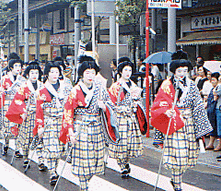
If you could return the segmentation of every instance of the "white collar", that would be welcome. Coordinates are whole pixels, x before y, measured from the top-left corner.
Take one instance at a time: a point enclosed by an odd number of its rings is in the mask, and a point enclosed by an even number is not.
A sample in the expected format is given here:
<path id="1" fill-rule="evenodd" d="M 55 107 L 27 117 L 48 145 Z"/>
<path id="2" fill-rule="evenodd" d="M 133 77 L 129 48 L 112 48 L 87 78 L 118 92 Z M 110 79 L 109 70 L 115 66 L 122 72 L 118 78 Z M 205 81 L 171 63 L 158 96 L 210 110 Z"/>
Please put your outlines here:
<path id="1" fill-rule="evenodd" d="M 190 88 L 190 84 L 191 80 L 187 77 L 186 78 L 186 85 L 188 86 L 183 86 L 183 84 L 179 83 L 179 86 L 182 91 L 183 91 L 178 103 L 176 104 L 181 107 L 182 106 L 184 105 L 184 101 L 187 97 L 187 93 L 188 93 Z"/>
<path id="2" fill-rule="evenodd" d="M 13 83 L 18 80 L 18 77 L 19 75 L 16 76 L 16 80 L 14 80 L 14 76 L 11 71 L 7 73 L 9 74 L 8 75 L 12 83 Z"/>
<path id="3" fill-rule="evenodd" d="M 125 81 L 121 79 L 119 81 L 121 86 L 128 92 L 131 93 L 131 88 L 132 90 L 135 86 L 135 84 L 130 80 L 129 80 L 131 83 L 131 87 L 129 87 Z"/>
<path id="4" fill-rule="evenodd" d="M 86 106 L 84 107 L 88 107 L 93 96 L 94 91 L 95 87 L 95 83 L 93 81 L 92 88 L 90 91 L 88 88 L 83 82 L 82 79 L 80 82 L 79 80 L 79 85 L 84 93 L 86 94 L 85 100 Z"/>
<path id="5" fill-rule="evenodd" d="M 33 86 L 33 83 L 29 80 L 27 80 L 27 85 L 29 89 L 32 93 L 36 93 L 35 92 L 39 91 L 40 85 L 40 83 L 37 79 L 36 83 L 37 81 L 37 89 L 35 90 Z"/>
<path id="6" fill-rule="evenodd" d="M 34 96 L 35 103 L 36 101 L 37 94 L 39 94 L 40 83 L 37 79 L 37 89 L 35 90 L 31 81 L 29 80 L 27 80 L 27 85 L 29 89 Z"/>
<path id="7" fill-rule="evenodd" d="M 56 91 L 51 83 L 49 83 L 48 79 L 45 83 L 45 86 L 48 91 L 56 98 L 56 104 L 57 108 L 62 107 L 61 102 L 60 104 L 59 98 L 64 98 L 64 93 L 63 95 L 64 87 L 64 83 L 61 81 L 59 81 L 60 83 L 59 91 L 58 92 Z"/>

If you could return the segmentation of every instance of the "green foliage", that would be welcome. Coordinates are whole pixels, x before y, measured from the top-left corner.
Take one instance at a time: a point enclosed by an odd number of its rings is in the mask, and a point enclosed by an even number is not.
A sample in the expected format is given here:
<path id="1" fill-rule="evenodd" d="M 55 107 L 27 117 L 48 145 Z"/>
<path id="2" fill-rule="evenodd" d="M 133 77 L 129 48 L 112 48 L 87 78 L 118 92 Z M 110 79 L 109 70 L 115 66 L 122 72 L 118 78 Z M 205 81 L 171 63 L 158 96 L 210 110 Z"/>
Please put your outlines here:
<path id="1" fill-rule="evenodd" d="M 116 5 L 118 5 L 118 10 L 115 11 L 115 15 L 118 16 L 119 16 L 119 23 L 123 25 L 126 24 L 131 24 L 135 25 L 139 24 L 140 17 L 141 15 L 145 10 L 146 1 L 142 0 L 125 0 L 121 1 L 118 1 Z"/>

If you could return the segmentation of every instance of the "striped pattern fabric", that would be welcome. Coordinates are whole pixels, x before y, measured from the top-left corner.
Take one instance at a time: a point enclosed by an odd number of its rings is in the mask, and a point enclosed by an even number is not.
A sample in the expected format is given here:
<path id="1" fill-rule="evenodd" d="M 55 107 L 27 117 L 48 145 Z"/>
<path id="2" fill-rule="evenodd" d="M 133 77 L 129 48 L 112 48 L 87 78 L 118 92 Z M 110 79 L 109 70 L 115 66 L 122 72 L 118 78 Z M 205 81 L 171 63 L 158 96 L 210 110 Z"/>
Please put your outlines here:
<path id="1" fill-rule="evenodd" d="M 57 109 L 56 107 L 52 107 L 52 104 L 57 104 L 56 103 L 55 96 L 52 101 L 52 103 L 48 103 L 48 102 L 44 104 L 44 111 L 45 113 L 44 118 L 45 130 L 43 136 L 43 143 L 45 151 L 45 157 L 48 158 L 60 158 L 60 157 L 64 150 L 64 145 L 59 139 L 59 138 L 62 122 L 63 108 L 61 108 Z"/>
<path id="2" fill-rule="evenodd" d="M 110 157 L 112 158 L 119 159 L 123 159 L 135 157 L 139 157 L 143 152 L 143 148 L 142 144 L 141 133 L 138 125 L 135 119 L 135 115 L 131 113 L 131 115 L 126 115 L 118 113 L 117 112 L 117 116 L 119 123 L 119 127 L 120 141 L 118 145 L 110 144 Z M 127 162 L 125 164 L 121 164 L 121 170 L 123 170 Z"/>
<path id="3" fill-rule="evenodd" d="M 196 164 L 199 152 L 198 145 L 196 141 L 196 137 L 194 129 L 194 125 L 193 120 L 190 109 L 184 109 L 186 110 L 181 110 L 181 114 L 183 115 L 185 122 L 185 126 L 172 134 L 168 136 L 168 140 L 165 144 L 165 150 L 164 154 L 163 161 L 164 164 L 167 169 L 173 169 L 185 172 L 186 169 L 190 167 L 194 167 Z"/>
<path id="4" fill-rule="evenodd" d="M 103 174 L 104 172 L 104 162 L 103 164 L 104 158 L 104 136 L 103 131 L 101 125 L 100 118 L 91 115 L 86 116 L 88 117 L 84 116 L 83 120 L 76 120 L 74 123 L 75 131 L 80 131 L 77 129 L 81 129 L 79 135 L 77 139 L 78 140 L 73 147 L 72 156 L 73 174 L 80 176 L 89 176 L 89 177 L 95 174 Z"/>
<path id="5" fill-rule="evenodd" d="M 4 108 L 3 113 L 4 111 L 4 128 L 2 129 L 4 133 L 5 137 L 10 138 L 15 138 L 15 137 L 11 132 L 11 128 L 15 126 L 16 124 L 12 122 L 9 121 L 5 116 L 5 115 L 7 112 L 10 105 L 12 101 L 13 100 L 5 100 Z"/>
<path id="6" fill-rule="evenodd" d="M 109 95 L 106 90 L 101 87 L 101 84 L 96 82 L 95 85 L 92 97 L 87 108 L 83 105 L 85 97 L 80 96 L 80 91 L 76 94 L 74 93 L 76 89 L 82 91 L 79 84 L 78 84 L 73 88 L 71 93 L 65 106 L 65 112 L 69 113 L 68 115 L 64 115 L 64 124 L 70 128 L 73 126 L 74 130 L 80 136 L 77 136 L 77 142 L 73 145 L 72 156 L 72 162 L 73 168 L 72 173 L 79 177 L 81 190 L 88 190 L 88 183 L 91 177 L 96 174 L 104 174 L 104 155 L 105 139 L 102 126 L 101 121 L 98 104 L 98 99 L 102 100 L 112 108 L 115 107 L 114 106 L 110 99 Z M 72 102 L 79 103 L 79 105 L 74 108 Z M 69 120 L 68 116 L 74 116 L 72 117 L 74 118 Z"/>
<path id="7" fill-rule="evenodd" d="M 35 122 L 35 116 L 36 106 L 32 104 L 29 108 L 28 111 L 26 120 L 22 123 L 24 124 L 19 125 L 19 129 L 18 144 L 22 146 L 24 157 L 27 158 L 29 153 L 29 149 L 32 142 L 33 136 L 33 129 Z"/>
<path id="8" fill-rule="evenodd" d="M 140 129 L 135 115 L 131 107 L 130 108 L 131 103 L 132 105 L 130 95 L 131 94 L 127 93 L 122 101 L 119 102 L 119 106 L 117 106 L 117 111 L 116 113 L 119 124 L 119 126 L 120 142 L 116 145 L 110 144 L 110 148 L 109 157 L 117 159 L 121 159 L 119 163 L 121 170 L 123 170 L 126 164 L 127 163 L 128 163 L 130 158 L 134 157 L 138 157 L 142 155 L 143 151 L 143 147 Z M 125 161 L 125 164 L 122 163 L 122 161 Z M 127 159 L 128 160 L 123 160 L 123 159 Z"/>
<path id="9" fill-rule="evenodd" d="M 65 146 L 59 139 L 61 129 L 62 125 L 62 120 L 64 108 L 65 101 L 67 98 L 71 90 L 69 85 L 65 84 L 65 86 L 62 93 L 60 87 L 58 90 L 58 94 L 61 93 L 65 96 L 63 98 L 59 98 L 60 104 L 61 102 L 61 107 L 57 108 L 56 99 L 54 96 L 50 102 L 44 101 L 41 106 L 42 107 L 44 118 L 44 127 L 45 129 L 43 135 L 43 140 L 44 158 L 48 160 L 48 164 L 53 159 L 58 159 L 63 155 L 65 150 Z"/>

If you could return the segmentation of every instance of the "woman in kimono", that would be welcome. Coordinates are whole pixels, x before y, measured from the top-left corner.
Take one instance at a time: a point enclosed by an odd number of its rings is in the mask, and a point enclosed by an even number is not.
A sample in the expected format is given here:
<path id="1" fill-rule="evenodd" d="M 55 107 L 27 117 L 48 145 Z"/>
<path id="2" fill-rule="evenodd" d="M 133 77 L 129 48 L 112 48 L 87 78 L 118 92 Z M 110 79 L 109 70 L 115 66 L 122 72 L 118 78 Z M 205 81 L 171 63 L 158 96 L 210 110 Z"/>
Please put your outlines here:
<path id="1" fill-rule="evenodd" d="M 143 111 L 142 107 L 141 98 L 141 90 L 135 83 L 130 80 L 131 74 L 132 76 L 133 63 L 129 61 L 124 61 L 118 65 L 118 72 L 121 76 L 119 80 L 111 85 L 109 89 L 109 94 L 112 101 L 116 107 L 116 113 L 119 126 L 120 142 L 116 145 L 110 143 L 110 149 L 109 156 L 116 159 L 121 169 L 121 178 L 127 178 L 131 170 L 129 164 L 131 158 L 142 156 L 143 150 L 141 134 L 145 134 L 145 130 L 141 132 L 140 128 L 144 128 L 139 122 L 136 115 L 139 107 L 139 111 Z M 145 126 L 146 124 L 145 115 L 143 121 Z"/>
<path id="2" fill-rule="evenodd" d="M 37 100 L 35 127 L 33 131 L 34 136 L 38 134 L 39 138 L 43 138 L 43 142 L 44 156 L 47 161 L 47 164 L 50 175 L 50 184 L 52 185 L 56 184 L 58 177 L 56 170 L 57 168 L 58 162 L 64 150 L 64 145 L 59 139 L 62 122 L 63 111 L 64 109 L 64 105 L 71 90 L 69 86 L 62 81 L 59 80 L 59 76 L 61 75 L 61 69 L 58 63 L 53 63 L 51 62 L 46 65 L 44 72 L 46 79 L 44 86 L 40 91 Z"/>
<path id="3" fill-rule="evenodd" d="M 66 68 L 65 62 L 64 62 L 63 58 L 59 57 L 55 57 L 54 62 L 58 63 L 60 65 L 61 69 L 61 73 L 62 73 L 60 77 L 59 76 L 60 80 L 64 80 L 63 81 L 71 86 L 72 86 L 72 84 L 71 80 L 64 75 L 64 72 Z"/>
<path id="4" fill-rule="evenodd" d="M 43 84 L 40 80 L 41 80 L 42 72 L 40 67 L 38 63 L 36 62 L 31 62 L 25 70 L 24 73 L 24 77 L 28 79 L 27 80 L 18 91 L 15 96 L 10 106 L 6 115 L 6 116 L 10 121 L 22 125 L 19 125 L 19 134 L 18 141 L 22 146 L 24 162 L 23 167 L 26 168 L 28 161 L 29 150 L 32 142 L 33 140 L 33 130 L 35 125 L 36 105 L 37 96 L 39 92 L 40 89 L 42 88 Z M 39 161 L 39 170 L 42 171 L 46 170 L 46 166 L 44 164 L 44 160 L 42 155 L 43 153 L 41 144 L 39 144 L 36 149 Z"/>
<path id="5" fill-rule="evenodd" d="M 2 99 L 4 100 L 3 107 L 3 126 L 2 130 L 5 138 L 5 143 L 3 146 L 2 150 L 2 154 L 3 156 L 7 154 L 7 151 L 9 147 L 9 139 L 11 138 L 15 138 L 15 144 L 16 148 L 15 157 L 18 158 L 22 158 L 22 156 L 19 151 L 21 145 L 18 144 L 17 137 L 19 132 L 18 131 L 17 126 L 16 124 L 11 122 L 7 119 L 5 115 L 16 93 L 21 86 L 26 80 L 25 78 L 20 75 L 23 63 L 22 60 L 15 59 L 11 59 L 8 64 L 9 72 L 3 77 L 2 82 L 2 86 L 0 92 L 3 94 Z"/>
<path id="6" fill-rule="evenodd" d="M 96 75 L 99 71 L 99 67 L 94 60 L 92 61 L 85 61 L 79 66 L 78 71 L 79 82 L 74 86 L 71 92 L 65 105 L 62 129 L 60 139 L 65 145 L 69 137 L 73 147 L 72 154 L 72 163 L 73 167 L 72 174 L 79 176 L 80 186 L 80 190 L 88 190 L 88 184 L 93 175 L 98 174 L 104 174 L 104 156 L 105 140 L 101 122 L 101 118 L 100 109 L 101 107 L 105 112 L 108 107 L 114 107 L 109 97 L 107 92 L 95 79 Z"/>
<path id="7" fill-rule="evenodd" d="M 200 93 L 194 82 L 187 77 L 188 73 L 192 68 L 190 61 L 183 59 L 176 60 L 173 60 L 170 65 L 170 70 L 174 75 L 170 78 L 164 80 L 157 94 L 151 109 L 151 124 L 157 129 L 155 139 L 153 144 L 162 148 L 165 143 L 165 151 L 163 157 L 163 163 L 166 169 L 170 169 L 172 173 L 171 183 L 175 191 L 181 191 L 182 176 L 187 169 L 195 166 L 197 161 L 199 150 L 199 146 L 198 142 L 199 138 L 209 133 L 212 129 L 211 125 L 209 122 Z M 171 118 L 170 128 L 169 130 L 167 142 L 164 141 L 164 135 L 167 131 L 170 118 Z M 176 89 L 178 92 L 178 96 L 175 96 Z M 175 107 L 172 106 L 174 101 L 176 103 Z M 179 97 L 175 100 L 174 100 L 177 97 Z"/>

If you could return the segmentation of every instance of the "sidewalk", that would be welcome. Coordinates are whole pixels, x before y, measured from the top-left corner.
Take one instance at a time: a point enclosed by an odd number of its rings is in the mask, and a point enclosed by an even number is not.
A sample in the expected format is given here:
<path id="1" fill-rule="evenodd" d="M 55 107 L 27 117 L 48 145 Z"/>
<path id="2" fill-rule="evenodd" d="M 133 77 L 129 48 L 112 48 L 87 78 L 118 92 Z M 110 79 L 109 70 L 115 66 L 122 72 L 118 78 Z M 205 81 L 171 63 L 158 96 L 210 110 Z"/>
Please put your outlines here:
<path id="1" fill-rule="evenodd" d="M 221 155 L 221 150 L 220 152 L 216 152 L 209 150 L 211 151 L 207 151 L 204 153 L 200 153 L 199 156 L 195 170 L 199 170 L 204 172 L 207 173 L 214 174 L 220 176 L 221 176 L 221 162 L 217 162 L 216 157 L 220 155 Z M 162 150 L 157 148 L 152 145 L 154 136 L 154 130 L 150 130 L 150 137 L 147 138 L 146 136 L 143 137 L 144 147 L 151 149 L 151 153 L 153 151 L 152 155 L 154 155 L 153 153 L 157 154 L 157 155 L 161 156 Z M 206 138 L 206 143 L 210 142 L 209 141 L 209 138 Z M 216 143 L 215 144 L 216 146 Z"/>

